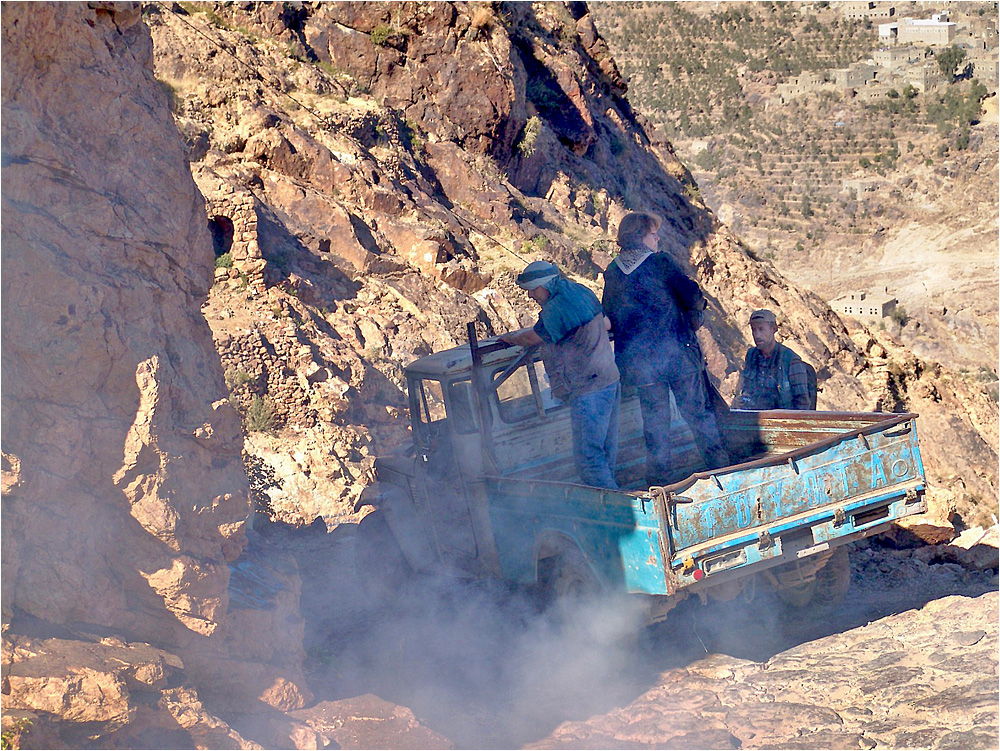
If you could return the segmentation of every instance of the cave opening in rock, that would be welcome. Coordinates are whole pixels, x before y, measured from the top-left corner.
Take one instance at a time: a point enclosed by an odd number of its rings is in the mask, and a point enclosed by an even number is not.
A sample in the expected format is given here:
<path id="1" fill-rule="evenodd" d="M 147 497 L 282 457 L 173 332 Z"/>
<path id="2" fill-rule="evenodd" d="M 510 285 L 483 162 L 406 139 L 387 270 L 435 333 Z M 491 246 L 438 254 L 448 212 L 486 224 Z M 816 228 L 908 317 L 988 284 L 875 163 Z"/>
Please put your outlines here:
<path id="1" fill-rule="evenodd" d="M 217 258 L 231 251 L 234 235 L 234 226 L 232 220 L 225 216 L 214 216 L 209 221 L 209 227 L 212 234 L 215 257 Z"/>

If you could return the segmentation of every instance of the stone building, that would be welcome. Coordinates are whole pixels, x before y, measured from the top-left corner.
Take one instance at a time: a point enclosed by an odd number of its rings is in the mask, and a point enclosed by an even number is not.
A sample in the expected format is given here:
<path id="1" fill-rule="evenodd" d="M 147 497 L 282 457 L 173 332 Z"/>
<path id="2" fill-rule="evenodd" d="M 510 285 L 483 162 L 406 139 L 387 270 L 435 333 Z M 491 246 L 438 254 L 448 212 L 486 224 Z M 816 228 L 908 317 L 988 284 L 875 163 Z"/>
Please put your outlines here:
<path id="1" fill-rule="evenodd" d="M 856 96 L 859 101 L 869 103 L 882 100 L 888 98 L 888 93 L 891 87 L 890 85 L 881 83 L 870 82 L 869 84 L 856 90 Z"/>
<path id="2" fill-rule="evenodd" d="M 843 69 L 834 69 L 829 72 L 837 87 L 843 89 L 855 89 L 865 86 L 868 82 L 877 78 L 877 73 L 878 67 L 872 62 L 860 62 Z"/>
<path id="3" fill-rule="evenodd" d="M 957 32 L 957 24 L 946 20 L 947 17 L 941 14 L 934 14 L 930 20 L 907 18 L 901 19 L 898 24 L 896 39 L 896 43 L 903 45 L 919 44 L 931 46 L 950 45 L 954 39 Z"/>
<path id="4" fill-rule="evenodd" d="M 923 53 L 912 46 L 891 46 L 880 48 L 874 52 L 873 59 L 878 66 L 889 71 L 894 71 L 914 62 L 919 61 L 923 59 Z"/>
<path id="5" fill-rule="evenodd" d="M 879 44 L 887 46 L 893 45 L 897 43 L 898 29 L 898 23 L 882 23 L 878 25 L 878 36 Z"/>
<path id="6" fill-rule="evenodd" d="M 879 180 L 871 179 L 856 179 L 844 179 L 842 182 L 842 192 L 854 194 L 855 200 L 862 200 L 867 193 L 873 193 L 878 191 L 882 188 L 883 182 Z"/>
<path id="7" fill-rule="evenodd" d="M 847 19 L 855 20 L 874 19 L 883 19 L 890 18 L 895 16 L 895 8 L 892 4 L 879 2 L 872 0 L 852 0 L 838 4 Z"/>
<path id="8" fill-rule="evenodd" d="M 867 292 L 850 292 L 830 302 L 830 306 L 837 312 L 857 319 L 871 321 L 879 321 L 890 316 L 899 302 L 888 294 L 888 287 L 882 293 L 872 295 Z"/>
<path id="9" fill-rule="evenodd" d="M 792 99 L 834 87 L 829 84 L 823 74 L 811 71 L 804 71 L 802 74 L 776 86 L 776 94 L 783 105 Z"/>
<path id="10" fill-rule="evenodd" d="M 945 81 L 940 71 L 939 66 L 935 63 L 929 62 L 919 66 L 914 66 L 905 70 L 902 74 L 902 78 L 920 92 L 923 93 L 937 85 Z"/>
<path id="11" fill-rule="evenodd" d="M 233 279 L 243 277 L 247 286 L 260 293 L 265 291 L 264 270 L 266 265 L 258 240 L 258 209 L 257 200 L 251 192 L 208 174 L 198 173 L 195 178 L 205 198 L 209 227 L 212 233 L 216 258 L 228 253 L 232 263 Z M 218 275 L 225 273 L 219 268 Z"/>
<path id="12" fill-rule="evenodd" d="M 973 77 L 977 79 L 986 86 L 995 91 L 1000 83 L 1000 59 L 997 49 L 993 49 L 986 53 L 970 60 L 973 67 Z"/>

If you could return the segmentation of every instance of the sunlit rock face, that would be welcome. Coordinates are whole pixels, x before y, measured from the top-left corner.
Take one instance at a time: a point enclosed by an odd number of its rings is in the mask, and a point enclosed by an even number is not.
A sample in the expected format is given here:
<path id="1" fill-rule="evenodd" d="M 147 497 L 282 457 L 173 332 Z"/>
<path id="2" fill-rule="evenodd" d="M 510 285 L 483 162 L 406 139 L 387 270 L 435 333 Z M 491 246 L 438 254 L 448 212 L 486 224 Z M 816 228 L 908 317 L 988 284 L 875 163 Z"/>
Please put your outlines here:
<path id="1" fill-rule="evenodd" d="M 299 682 L 297 668 L 280 669 L 301 656 L 301 627 L 266 628 L 297 607 L 297 578 L 288 573 L 285 601 L 262 621 L 251 608 L 230 609 L 230 565 L 243 551 L 249 505 L 239 416 L 228 403 L 220 363 L 200 307 L 212 280 L 213 253 L 202 196 L 194 186 L 164 92 L 152 75 L 152 44 L 137 4 L 15 5 L 3 12 L 3 607 L 5 620 L 22 613 L 56 624 L 85 624 L 170 648 L 184 657 L 190 677 L 228 657 L 230 645 L 241 643 L 241 623 L 265 628 L 253 658 L 275 662 L 270 668 L 254 667 L 241 691 L 268 703 L 274 686 Z M 287 686 L 277 704 L 296 706 L 302 693 Z"/>
<path id="2" fill-rule="evenodd" d="M 211 282 L 213 254 L 201 197 L 195 188 L 162 90 L 152 78 L 152 45 L 136 4 L 108 4 L 107 9 L 84 6 L 13 6 L 3 12 L 3 102 L 3 450 L 5 455 L 4 552 L 4 603 L 53 622 L 82 621 L 127 629 L 140 636 L 179 641 L 185 632 L 206 636 L 214 633 L 227 606 L 228 563 L 243 550 L 248 488 L 240 457 L 242 442 L 238 414 L 226 403 L 221 371 L 199 305 Z"/>

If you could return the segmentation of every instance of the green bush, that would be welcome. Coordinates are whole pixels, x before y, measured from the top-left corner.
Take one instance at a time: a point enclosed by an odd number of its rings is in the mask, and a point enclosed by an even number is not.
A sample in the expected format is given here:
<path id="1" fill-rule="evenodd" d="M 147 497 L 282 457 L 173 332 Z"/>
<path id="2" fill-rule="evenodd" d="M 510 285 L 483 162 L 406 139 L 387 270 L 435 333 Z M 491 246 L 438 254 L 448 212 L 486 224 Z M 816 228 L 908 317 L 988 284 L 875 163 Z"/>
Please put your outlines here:
<path id="1" fill-rule="evenodd" d="M 517 143 L 516 147 L 520 153 L 526 157 L 530 156 L 534 151 L 534 145 L 541 130 L 542 126 L 542 120 L 537 116 L 531 116 L 527 121 L 522 131 L 520 138 Z"/>
<path id="2" fill-rule="evenodd" d="M 248 432 L 272 432 L 277 424 L 277 416 L 271 398 L 254 395 L 244 417 L 244 426 Z"/>
<path id="3" fill-rule="evenodd" d="M 161 79 L 156 79 L 161 88 L 167 96 L 169 108 L 174 113 L 179 113 L 181 102 L 182 101 L 177 88 L 172 84 Z"/>
<path id="4" fill-rule="evenodd" d="M 899 305 L 894 307 L 889 314 L 889 318 L 892 320 L 901 328 L 909 322 L 910 318 L 904 306 Z"/>
<path id="5" fill-rule="evenodd" d="M 19 749 L 25 735 L 29 732 L 32 726 L 32 720 L 25 718 L 20 718 L 12 722 L 9 726 L 7 730 L 0 735 L 0 749 Z"/>
<path id="6" fill-rule="evenodd" d="M 388 42 L 393 33 L 391 27 L 386 24 L 378 24 L 371 31 L 370 36 L 372 43 L 378 46 L 385 46 Z"/>
<path id="7" fill-rule="evenodd" d="M 966 51 L 954 44 L 952 47 L 936 52 L 934 56 L 942 73 L 949 82 L 954 82 L 956 77 L 955 71 L 958 67 L 966 58 Z"/>
<path id="8" fill-rule="evenodd" d="M 553 90 L 547 83 L 536 78 L 533 78 L 528 81 L 526 88 L 526 98 L 540 109 L 557 109 L 560 101 L 559 93 Z"/>
<path id="9" fill-rule="evenodd" d="M 224 268 L 228 269 L 233 267 L 233 260 L 230 252 L 225 252 L 215 258 L 214 264 L 215 268 Z"/>
<path id="10" fill-rule="evenodd" d="M 527 241 L 524 246 L 524 251 L 529 252 L 536 252 L 544 254 L 549 246 L 550 242 L 549 238 L 539 234 Z"/>
<path id="11" fill-rule="evenodd" d="M 252 378 L 246 370 L 242 368 L 238 368 L 230 367 L 225 371 L 224 376 L 227 387 L 232 391 L 250 382 Z"/>

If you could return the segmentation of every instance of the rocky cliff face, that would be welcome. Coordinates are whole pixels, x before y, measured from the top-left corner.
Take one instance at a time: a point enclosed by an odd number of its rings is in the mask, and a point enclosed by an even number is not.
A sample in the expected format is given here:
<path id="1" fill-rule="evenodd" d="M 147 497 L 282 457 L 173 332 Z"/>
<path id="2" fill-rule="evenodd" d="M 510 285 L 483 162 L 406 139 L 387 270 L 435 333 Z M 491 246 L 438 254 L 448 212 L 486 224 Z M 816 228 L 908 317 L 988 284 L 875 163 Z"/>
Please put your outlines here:
<path id="1" fill-rule="evenodd" d="M 227 401 L 209 330 L 197 311 L 211 281 L 211 247 L 202 208 L 163 96 L 151 75 L 152 46 L 136 7 L 36 11 L 28 6 L 4 11 L 4 147 L 4 404 L 5 507 L 21 524 L 5 525 L 15 564 L 5 570 L 4 601 L 42 618 L 58 621 L 87 621 L 177 639 L 186 631 L 211 636 L 225 610 L 228 566 L 243 549 L 247 488 L 239 458 L 242 442 L 237 415 Z"/>
<path id="2" fill-rule="evenodd" d="M 918 410 L 933 495 L 974 522 L 995 498 L 997 422 L 994 406 L 869 331 L 847 328 L 820 299 L 797 290 L 753 256 L 703 207 L 689 174 L 666 143 L 652 143 L 630 109 L 614 64 L 582 4 L 149 4 L 92 4 L 9 6 L 3 12 L 3 576 L 5 705 L 54 723 L 64 739 L 91 727 L 109 744 L 133 742 L 143 724 L 210 746 L 251 746 L 213 714 L 224 711 L 278 719 L 255 735 L 271 745 L 316 745 L 317 736 L 271 709 L 291 710 L 310 703 L 301 668 L 303 627 L 296 565 L 247 529 L 248 491 L 276 518 L 297 523 L 351 521 L 373 457 L 407 438 L 400 368 L 415 357 L 460 343 L 469 320 L 485 335 L 530 323 L 533 308 L 511 279 L 526 261 L 548 257 L 595 286 L 618 221 L 628 210 L 652 210 L 665 217 L 663 247 L 697 276 L 712 302 L 702 341 L 713 375 L 730 396 L 748 340 L 745 321 L 754 307 L 780 308 L 787 340 L 820 368 L 823 408 Z M 88 713 L 99 701 L 71 702 L 82 687 L 119 700 L 103 714 Z"/>
<path id="3" fill-rule="evenodd" d="M 232 605 L 230 566 L 247 544 L 248 483 L 241 459 L 243 440 L 239 415 L 229 403 L 210 330 L 199 310 L 212 281 L 212 242 L 205 221 L 204 201 L 196 188 L 163 89 L 152 76 L 153 44 L 137 3 L 94 3 L 65 6 L 32 4 L 3 8 L 3 620 L 78 625 L 92 637 L 154 643 L 176 655 L 138 677 L 108 680 L 123 691 L 178 685 L 178 670 L 197 680 L 239 651 L 242 629 L 252 610 Z M 254 671 L 246 687 L 255 699 L 279 682 L 295 678 L 296 643 L 286 627 L 262 640 L 264 654 L 279 642 L 290 659 Z M 60 699 L 77 695 L 83 709 L 94 697 L 69 682 L 36 708 L 60 714 Z M 38 681 L 28 672 L 4 673 L 4 693 L 24 697 Z M 278 610 L 288 616 L 297 603 L 285 602 Z"/>

